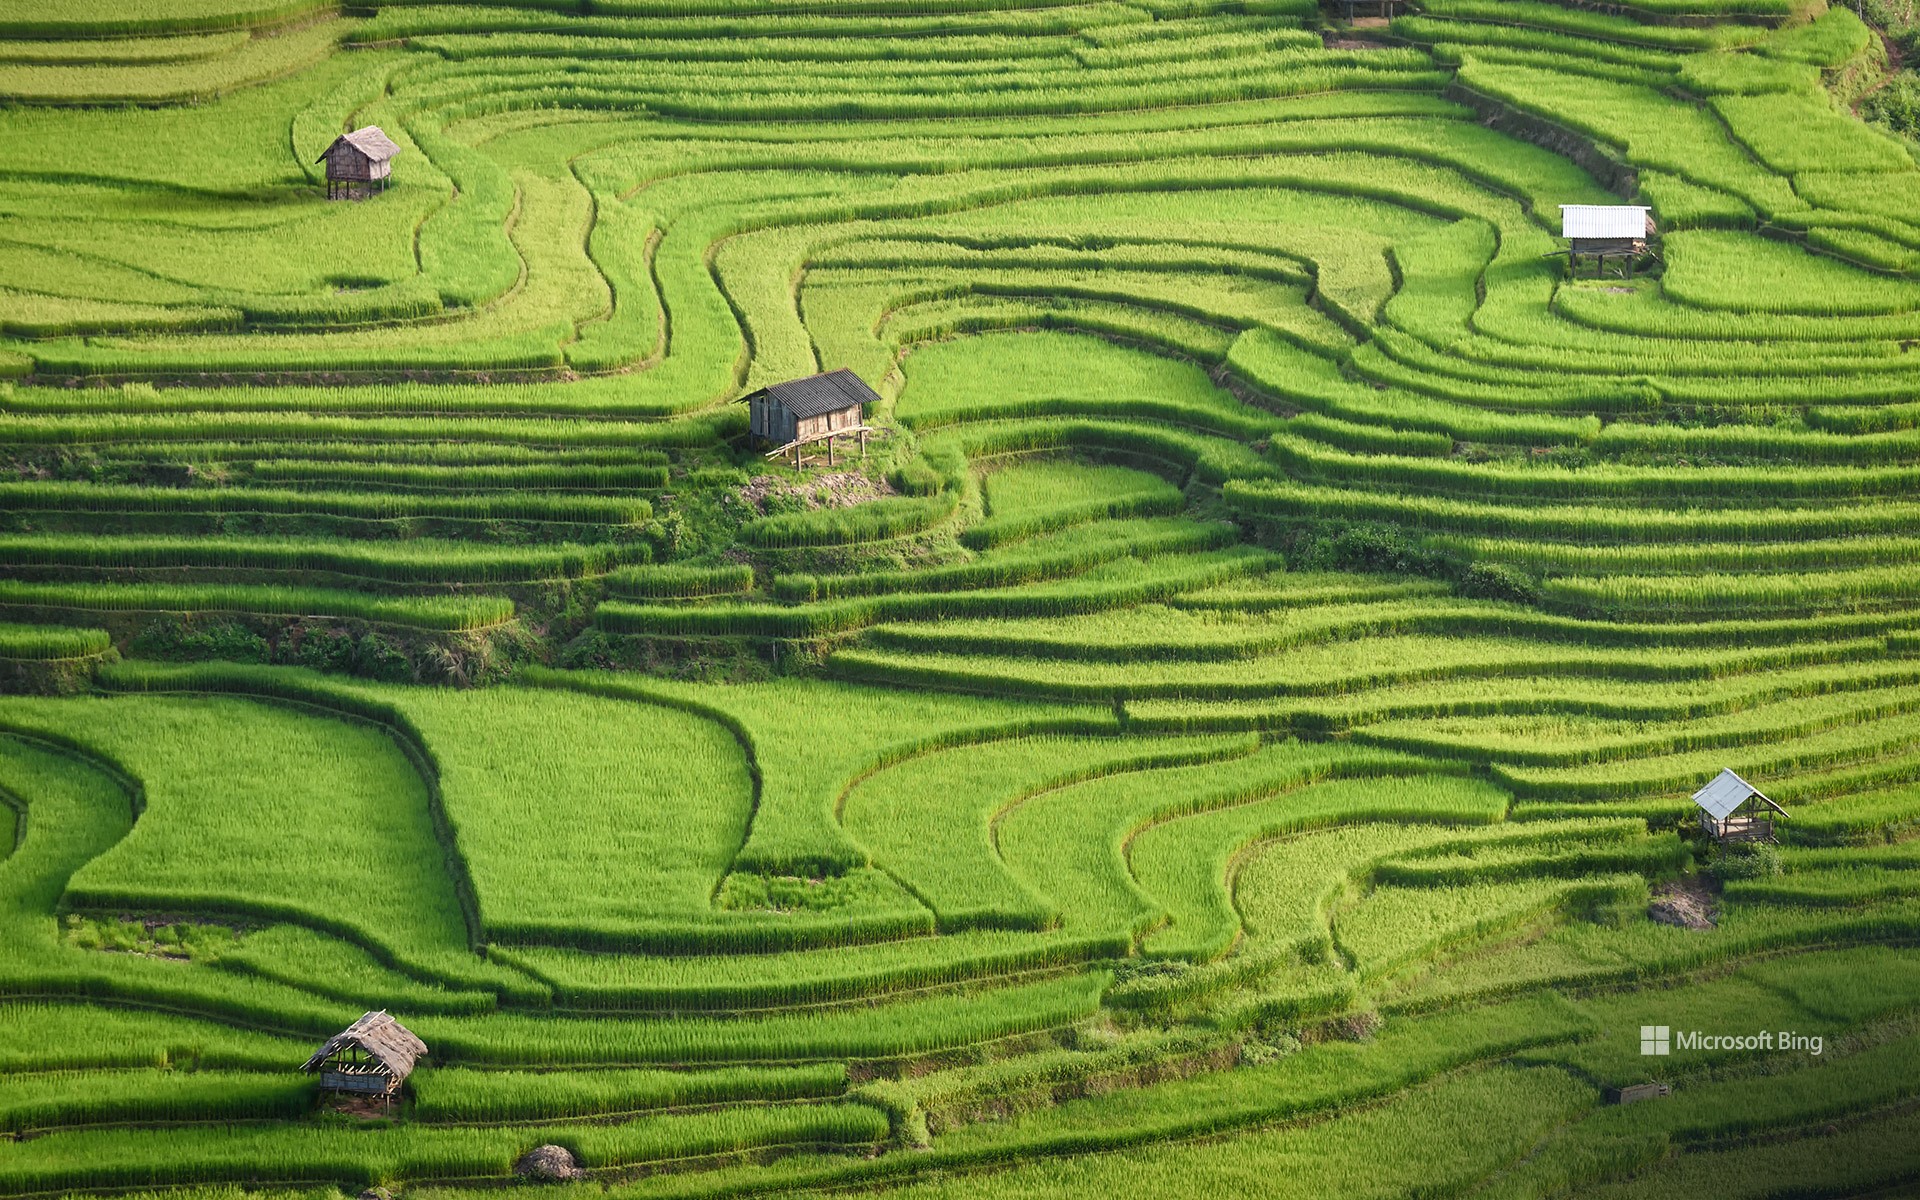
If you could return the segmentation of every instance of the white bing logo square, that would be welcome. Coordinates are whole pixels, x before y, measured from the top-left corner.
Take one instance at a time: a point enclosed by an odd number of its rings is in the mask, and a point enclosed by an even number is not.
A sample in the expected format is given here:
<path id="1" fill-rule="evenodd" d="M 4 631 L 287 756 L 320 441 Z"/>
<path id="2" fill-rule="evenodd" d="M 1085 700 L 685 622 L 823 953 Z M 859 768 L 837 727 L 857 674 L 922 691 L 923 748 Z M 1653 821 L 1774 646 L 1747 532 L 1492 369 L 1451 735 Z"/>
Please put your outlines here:
<path id="1" fill-rule="evenodd" d="M 1670 1026 L 1641 1026 L 1641 1052 L 1643 1056 L 1670 1056 Z"/>

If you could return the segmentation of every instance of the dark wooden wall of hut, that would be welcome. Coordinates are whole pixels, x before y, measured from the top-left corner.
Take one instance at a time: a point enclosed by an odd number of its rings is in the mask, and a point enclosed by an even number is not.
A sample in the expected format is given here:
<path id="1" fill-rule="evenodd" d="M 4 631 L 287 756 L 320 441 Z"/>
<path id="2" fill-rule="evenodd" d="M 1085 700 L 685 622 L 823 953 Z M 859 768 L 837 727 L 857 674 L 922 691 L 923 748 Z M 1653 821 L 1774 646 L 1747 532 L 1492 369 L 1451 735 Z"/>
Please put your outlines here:
<path id="1" fill-rule="evenodd" d="M 330 150 L 327 157 L 327 177 L 332 180 L 367 182 L 388 178 L 392 163 L 384 161 L 378 163 L 349 143 L 342 141 L 336 143 Z"/>

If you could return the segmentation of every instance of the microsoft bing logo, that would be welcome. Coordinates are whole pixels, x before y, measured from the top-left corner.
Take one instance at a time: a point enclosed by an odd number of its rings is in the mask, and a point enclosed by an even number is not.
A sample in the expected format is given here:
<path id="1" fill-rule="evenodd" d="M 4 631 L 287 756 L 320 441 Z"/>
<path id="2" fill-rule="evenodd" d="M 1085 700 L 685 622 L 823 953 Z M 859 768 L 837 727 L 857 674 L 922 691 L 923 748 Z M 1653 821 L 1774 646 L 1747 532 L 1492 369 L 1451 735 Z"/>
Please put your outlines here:
<path id="1" fill-rule="evenodd" d="M 1683 1052 L 1716 1051 L 1767 1052 L 1800 1050 L 1817 1057 L 1824 1051 L 1824 1038 L 1820 1035 L 1805 1035 L 1790 1030 L 1768 1031 L 1737 1035 L 1705 1034 L 1698 1030 L 1673 1030 L 1665 1025 L 1642 1025 L 1640 1029 L 1640 1048 L 1642 1056 L 1670 1056 L 1676 1047 Z"/>

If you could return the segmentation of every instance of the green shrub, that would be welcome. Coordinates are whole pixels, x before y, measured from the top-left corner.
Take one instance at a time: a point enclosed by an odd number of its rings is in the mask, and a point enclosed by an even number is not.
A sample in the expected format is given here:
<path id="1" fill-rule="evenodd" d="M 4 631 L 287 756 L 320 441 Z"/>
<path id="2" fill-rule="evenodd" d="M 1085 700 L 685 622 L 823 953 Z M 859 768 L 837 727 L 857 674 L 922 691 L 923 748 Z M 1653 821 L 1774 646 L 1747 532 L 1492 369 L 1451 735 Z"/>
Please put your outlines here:
<path id="1" fill-rule="evenodd" d="M 1720 881 L 1749 880 L 1774 877 L 1783 874 L 1783 865 L 1779 848 L 1771 843 L 1757 842 L 1747 842 L 1721 846 L 1710 863 L 1710 870 Z"/>
<path id="2" fill-rule="evenodd" d="M 1289 565 L 1296 570 L 1349 570 L 1419 574 L 1437 573 L 1441 560 L 1422 548 L 1402 531 L 1392 525 L 1370 524 L 1334 525 L 1328 529 L 1305 534 L 1288 548 Z"/>
<path id="3" fill-rule="evenodd" d="M 1473 598 L 1531 604 L 1538 599 L 1539 591 L 1536 581 L 1524 571 L 1506 564 L 1485 562 L 1472 562 L 1461 571 L 1459 587 L 1462 594 Z"/>
<path id="4" fill-rule="evenodd" d="M 129 649 L 144 657 L 178 661 L 214 659 L 243 663 L 266 663 L 271 661 L 271 647 L 265 638 L 243 626 L 230 622 L 196 625 L 178 621 L 156 621 L 146 625 L 130 642 Z"/>

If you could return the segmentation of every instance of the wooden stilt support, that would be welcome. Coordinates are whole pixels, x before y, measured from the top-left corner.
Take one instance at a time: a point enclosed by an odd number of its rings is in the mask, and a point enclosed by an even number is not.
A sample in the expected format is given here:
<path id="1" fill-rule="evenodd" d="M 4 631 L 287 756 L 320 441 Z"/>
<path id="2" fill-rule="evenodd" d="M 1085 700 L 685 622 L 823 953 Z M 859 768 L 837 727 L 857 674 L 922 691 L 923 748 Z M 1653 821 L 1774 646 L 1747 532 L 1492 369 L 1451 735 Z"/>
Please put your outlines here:
<path id="1" fill-rule="evenodd" d="M 840 437 L 851 435 L 859 437 L 862 457 L 866 455 L 868 433 L 872 430 L 867 425 L 840 428 L 827 433 L 813 434 L 803 438 L 797 438 L 765 451 L 764 457 L 769 460 L 783 459 L 791 452 L 794 466 L 798 468 L 804 465 L 804 447 L 822 442 L 826 442 L 826 461 L 830 466 L 838 462 L 838 448 L 836 444 Z"/>

